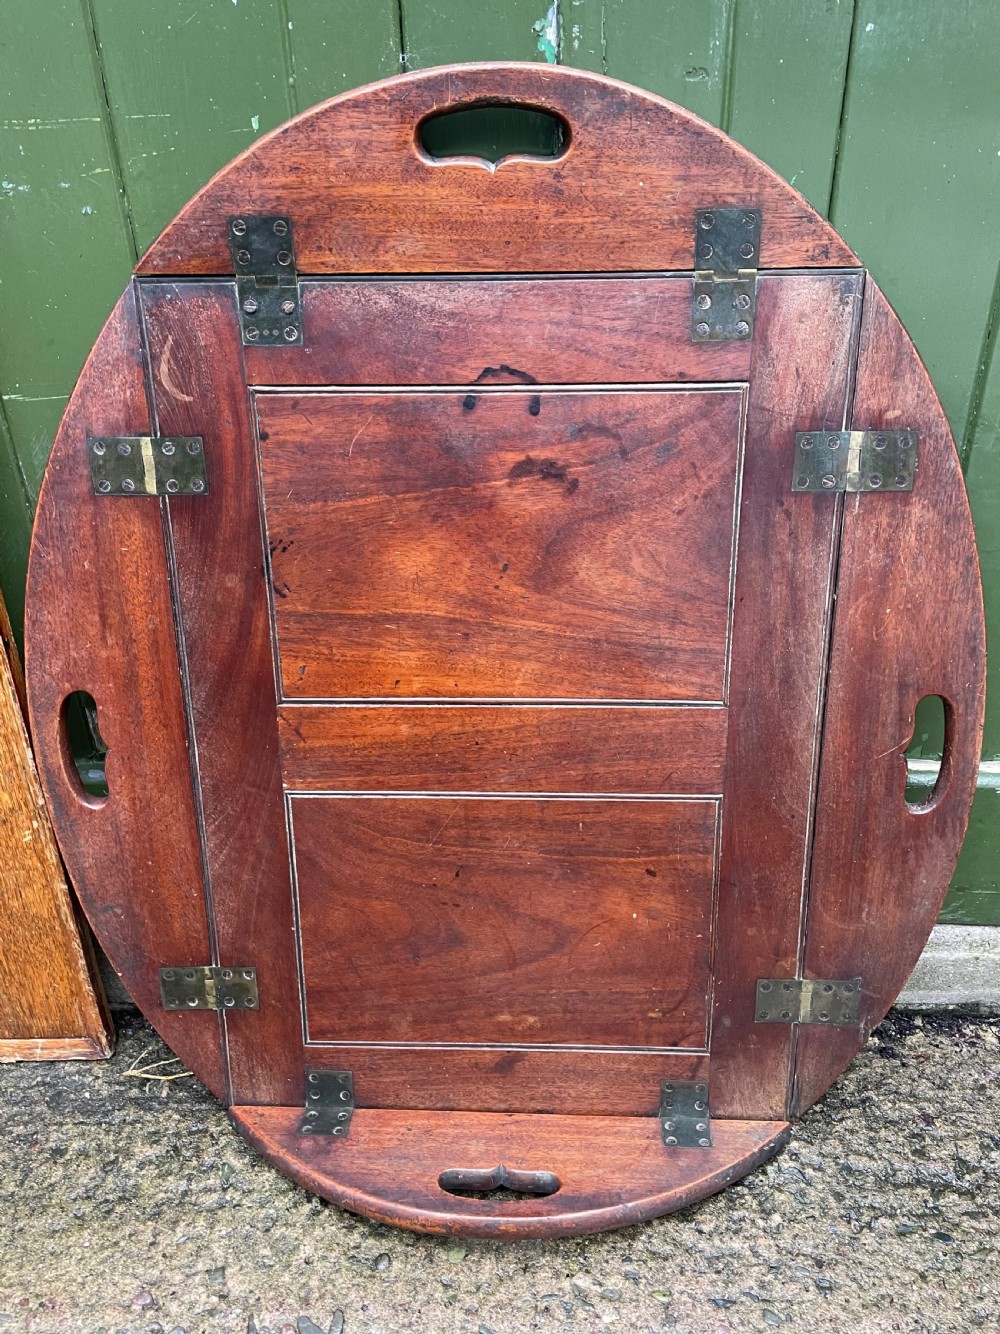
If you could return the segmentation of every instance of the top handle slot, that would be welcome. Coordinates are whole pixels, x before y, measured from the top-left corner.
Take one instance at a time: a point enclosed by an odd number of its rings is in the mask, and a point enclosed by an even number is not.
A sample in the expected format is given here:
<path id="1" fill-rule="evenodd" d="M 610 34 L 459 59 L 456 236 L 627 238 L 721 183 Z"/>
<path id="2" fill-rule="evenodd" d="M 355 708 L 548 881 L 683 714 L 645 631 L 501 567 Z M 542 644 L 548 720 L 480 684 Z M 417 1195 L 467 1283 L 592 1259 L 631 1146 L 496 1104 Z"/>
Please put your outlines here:
<path id="1" fill-rule="evenodd" d="M 564 158 L 569 148 L 571 133 L 569 123 L 558 113 L 537 106 L 513 101 L 492 100 L 448 107 L 434 111 L 419 123 L 416 130 L 416 145 L 422 157 L 430 164 L 437 166 L 458 163 L 481 166 L 493 172 L 507 162 L 522 161 L 555 163 Z"/>

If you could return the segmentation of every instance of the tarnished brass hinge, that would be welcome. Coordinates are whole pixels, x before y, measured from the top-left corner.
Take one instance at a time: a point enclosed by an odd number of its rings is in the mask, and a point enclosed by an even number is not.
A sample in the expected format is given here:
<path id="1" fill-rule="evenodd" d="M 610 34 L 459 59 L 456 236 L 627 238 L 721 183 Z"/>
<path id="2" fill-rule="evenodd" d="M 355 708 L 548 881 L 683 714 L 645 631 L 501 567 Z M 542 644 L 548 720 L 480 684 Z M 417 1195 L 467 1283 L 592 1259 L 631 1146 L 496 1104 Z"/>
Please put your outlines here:
<path id="1" fill-rule="evenodd" d="M 751 207 L 722 207 L 699 210 L 696 215 L 694 280 L 691 319 L 691 337 L 693 342 L 738 341 L 752 339 L 754 325 L 757 269 L 759 262 L 761 210 Z"/>
<path id="2" fill-rule="evenodd" d="M 834 1027 L 854 1026 L 857 1022 L 862 988 L 862 978 L 857 977 L 850 979 L 762 979 L 757 982 L 755 1020 L 760 1023 L 788 1023 L 818 1024 Z"/>
<path id="3" fill-rule="evenodd" d="M 115 496 L 140 496 L 161 495 L 178 496 L 207 495 L 209 490 L 202 436 L 138 436 L 104 436 L 87 439 L 87 453 L 93 492 L 100 495 Z"/>
<path id="4" fill-rule="evenodd" d="M 671 1080 L 661 1082 L 661 1092 L 659 1114 L 662 1144 L 667 1147 L 708 1148 L 712 1145 L 708 1087 L 707 1082 Z"/>
<path id="5" fill-rule="evenodd" d="M 917 432 L 908 428 L 876 431 L 835 431 L 815 430 L 796 433 L 792 490 L 800 492 L 840 492 L 909 491 L 913 489 L 917 462 Z"/>
<path id="6" fill-rule="evenodd" d="M 250 1010 L 259 1008 L 256 969 L 249 967 L 188 966 L 160 968 L 159 975 L 162 1006 L 168 1010 Z"/>
<path id="7" fill-rule="evenodd" d="M 229 237 L 236 277 L 239 316 L 243 345 L 293 345 L 302 343 L 301 301 L 296 269 L 291 219 L 286 216 L 245 214 L 228 218 Z"/>
<path id="8" fill-rule="evenodd" d="M 313 1069 L 306 1072 L 306 1096 L 304 1113 L 298 1128 L 299 1135 L 329 1135 L 343 1138 L 348 1134 L 354 1110 L 353 1076 L 350 1071 Z"/>

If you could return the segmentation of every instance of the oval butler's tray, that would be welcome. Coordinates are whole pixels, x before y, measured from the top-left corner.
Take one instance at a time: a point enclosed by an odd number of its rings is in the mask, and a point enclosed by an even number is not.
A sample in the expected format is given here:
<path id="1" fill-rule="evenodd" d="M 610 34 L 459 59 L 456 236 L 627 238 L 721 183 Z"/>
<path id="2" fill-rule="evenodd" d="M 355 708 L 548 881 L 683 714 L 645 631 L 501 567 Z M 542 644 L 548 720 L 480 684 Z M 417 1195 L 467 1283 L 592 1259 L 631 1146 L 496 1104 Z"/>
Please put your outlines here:
<path id="1" fill-rule="evenodd" d="M 35 742 L 62 850 L 94 930 L 139 1006 L 265 1157 L 312 1191 L 371 1217 L 429 1231 L 504 1237 L 582 1234 L 666 1213 L 724 1187 L 767 1158 L 849 1062 L 902 988 L 937 915 L 964 831 L 978 759 L 984 669 L 981 588 L 964 485 L 946 419 L 909 339 L 857 256 L 790 186 L 720 132 L 658 97 L 571 69 L 485 64 L 404 75 L 331 100 L 263 138 L 206 186 L 151 247 L 97 342 L 65 415 L 42 488 L 29 568 L 28 669 Z M 553 151 L 486 159 L 429 155 L 428 117 L 480 104 L 521 106 L 559 118 Z M 904 754 L 919 699 L 944 700 L 945 752 L 938 785 L 921 805 L 907 803 Z M 66 738 L 67 698 L 92 694 L 108 751 L 106 799 L 80 788 Z"/>

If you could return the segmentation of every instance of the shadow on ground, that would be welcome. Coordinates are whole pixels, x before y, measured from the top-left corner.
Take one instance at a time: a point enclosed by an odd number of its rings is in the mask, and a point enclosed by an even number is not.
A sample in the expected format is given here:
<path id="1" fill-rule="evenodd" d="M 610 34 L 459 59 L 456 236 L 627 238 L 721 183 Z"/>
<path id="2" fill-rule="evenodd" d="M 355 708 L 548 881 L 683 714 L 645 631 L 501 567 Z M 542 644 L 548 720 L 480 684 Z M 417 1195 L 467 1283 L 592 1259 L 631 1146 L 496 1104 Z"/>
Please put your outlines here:
<path id="1" fill-rule="evenodd" d="M 984 1018 L 892 1014 L 845 1077 L 800 1124 L 783 1155 L 725 1193 L 663 1220 L 594 1238 L 546 1243 L 459 1242 L 401 1233 L 342 1213 L 283 1179 L 242 1144 L 217 1104 L 182 1069 L 143 1021 L 126 1018 L 112 1062 L 8 1066 L 0 1069 L 0 1333 L 193 1334 L 202 1331 L 373 1334 L 418 1331 L 494 1334 L 615 1326 L 623 1331 L 835 1331 L 839 1334 L 1000 1330 L 1000 1022 Z"/>

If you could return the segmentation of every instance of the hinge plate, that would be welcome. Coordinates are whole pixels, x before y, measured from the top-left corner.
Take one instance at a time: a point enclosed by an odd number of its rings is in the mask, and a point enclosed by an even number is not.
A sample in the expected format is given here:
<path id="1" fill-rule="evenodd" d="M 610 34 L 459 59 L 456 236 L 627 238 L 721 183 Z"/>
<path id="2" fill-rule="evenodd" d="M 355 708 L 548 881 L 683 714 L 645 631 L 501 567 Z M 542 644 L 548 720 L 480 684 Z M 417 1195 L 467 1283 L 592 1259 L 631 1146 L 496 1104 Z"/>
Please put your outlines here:
<path id="1" fill-rule="evenodd" d="M 857 1025 L 862 987 L 862 977 L 849 979 L 762 979 L 757 982 L 755 1019 L 760 1023 L 796 1023 L 825 1025 L 831 1027 L 848 1027 Z"/>
<path id="2" fill-rule="evenodd" d="M 792 490 L 800 492 L 832 492 L 909 491 L 913 489 L 917 460 L 917 433 L 911 429 L 874 431 L 816 431 L 796 432 Z"/>
<path id="3" fill-rule="evenodd" d="M 662 1144 L 669 1147 L 709 1148 L 712 1143 L 707 1081 L 662 1080 L 659 1115 Z"/>
<path id="4" fill-rule="evenodd" d="M 760 243 L 761 211 L 755 207 L 727 208 L 702 209 L 697 212 L 695 226 L 695 264 L 691 318 L 691 337 L 693 342 L 744 341 L 752 338 L 755 313 L 756 282 Z"/>
<path id="5" fill-rule="evenodd" d="M 102 436 L 87 439 L 87 452 L 93 492 L 100 495 L 117 496 L 134 496 L 164 495 L 177 496 L 207 495 L 209 490 L 203 441 L 200 436 Z"/>
<path id="6" fill-rule="evenodd" d="M 291 218 L 280 215 L 251 215 L 245 214 L 228 219 L 229 237 L 237 284 L 238 311 L 244 345 L 301 345 L 303 340 L 300 293 L 296 271 Z"/>
<path id="7" fill-rule="evenodd" d="M 259 1000 L 256 969 L 247 967 L 182 966 L 159 969 L 161 1000 L 164 1010 L 251 1010 L 259 1008 Z"/>
<path id="8" fill-rule="evenodd" d="M 353 1076 L 351 1072 L 340 1070 L 314 1070 L 306 1071 L 306 1096 L 304 1113 L 298 1128 L 299 1135 L 329 1135 L 340 1137 L 347 1137 L 354 1110 Z"/>

